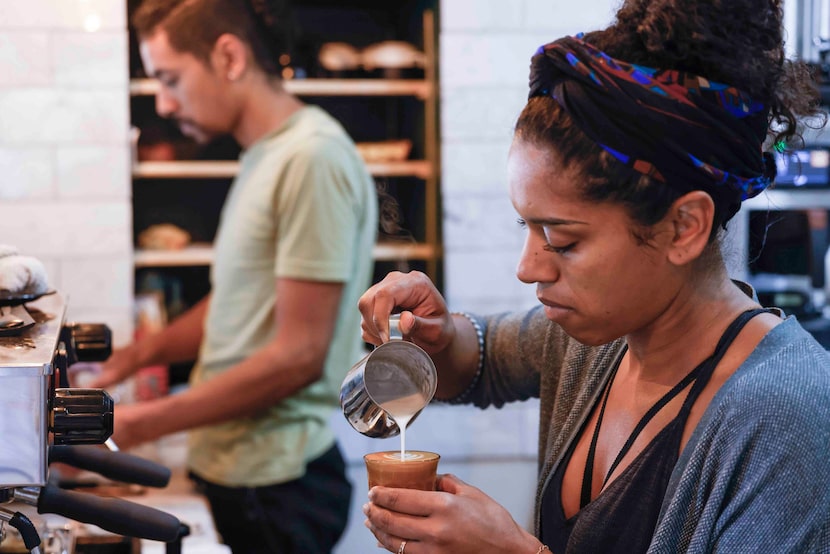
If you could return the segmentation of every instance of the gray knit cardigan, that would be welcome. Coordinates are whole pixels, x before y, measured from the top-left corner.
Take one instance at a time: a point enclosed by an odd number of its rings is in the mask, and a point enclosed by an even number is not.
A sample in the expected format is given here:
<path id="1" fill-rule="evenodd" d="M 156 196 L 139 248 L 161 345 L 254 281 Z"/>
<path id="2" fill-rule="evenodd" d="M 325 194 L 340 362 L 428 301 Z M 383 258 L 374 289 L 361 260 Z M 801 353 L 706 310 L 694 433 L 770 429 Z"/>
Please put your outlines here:
<path id="1" fill-rule="evenodd" d="M 771 331 L 715 395 L 680 456 L 669 485 L 648 553 L 713 552 L 830 553 L 830 355 L 791 316 Z M 485 328 L 485 361 L 482 377 L 468 401 L 481 408 L 540 397 L 539 473 L 534 524 L 538 535 L 540 497 L 546 483 L 584 423 L 623 348 L 622 339 L 599 347 L 587 347 L 570 338 L 537 307 L 528 312 L 477 318 Z"/>

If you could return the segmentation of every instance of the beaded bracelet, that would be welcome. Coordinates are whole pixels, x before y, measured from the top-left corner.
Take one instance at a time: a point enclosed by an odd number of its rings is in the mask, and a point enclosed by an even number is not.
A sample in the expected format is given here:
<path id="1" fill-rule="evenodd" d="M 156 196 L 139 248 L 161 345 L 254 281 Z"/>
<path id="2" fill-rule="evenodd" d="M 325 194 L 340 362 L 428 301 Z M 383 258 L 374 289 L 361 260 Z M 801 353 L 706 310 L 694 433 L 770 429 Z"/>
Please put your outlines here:
<path id="1" fill-rule="evenodd" d="M 545 551 L 551 552 L 548 546 L 543 544 L 542 544 L 537 551 L 536 554 L 540 554 Z"/>
<path id="2" fill-rule="evenodd" d="M 482 328 L 477 319 L 468 313 L 464 312 L 454 312 L 450 315 L 461 315 L 470 321 L 475 330 L 478 342 L 478 351 L 479 355 L 477 368 L 472 380 L 466 389 L 458 395 L 450 399 L 442 401 L 449 404 L 459 404 L 464 402 L 479 382 L 482 374 L 485 359 L 484 346 L 484 333 Z"/>

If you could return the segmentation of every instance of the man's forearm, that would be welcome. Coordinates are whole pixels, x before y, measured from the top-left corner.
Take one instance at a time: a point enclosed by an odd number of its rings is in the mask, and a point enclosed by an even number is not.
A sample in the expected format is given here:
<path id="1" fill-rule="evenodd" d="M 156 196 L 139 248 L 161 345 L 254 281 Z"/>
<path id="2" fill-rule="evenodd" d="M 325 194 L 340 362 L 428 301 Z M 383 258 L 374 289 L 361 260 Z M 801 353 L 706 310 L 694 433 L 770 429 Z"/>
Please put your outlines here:
<path id="1" fill-rule="evenodd" d="M 230 419 L 255 416 L 318 379 L 322 368 L 320 359 L 307 359 L 302 352 L 292 347 L 280 348 L 279 344 L 271 344 L 233 367 L 209 380 L 175 395 L 152 401 L 155 405 L 151 411 L 153 432 L 161 435 L 201 426 L 219 423 Z"/>
<path id="2" fill-rule="evenodd" d="M 136 349 L 136 355 L 142 366 L 161 364 L 167 364 L 192 361 L 197 357 L 203 336 L 204 323 L 210 297 L 206 297 L 190 309 L 178 317 L 160 332 L 149 336 L 135 343 L 132 347 Z"/>

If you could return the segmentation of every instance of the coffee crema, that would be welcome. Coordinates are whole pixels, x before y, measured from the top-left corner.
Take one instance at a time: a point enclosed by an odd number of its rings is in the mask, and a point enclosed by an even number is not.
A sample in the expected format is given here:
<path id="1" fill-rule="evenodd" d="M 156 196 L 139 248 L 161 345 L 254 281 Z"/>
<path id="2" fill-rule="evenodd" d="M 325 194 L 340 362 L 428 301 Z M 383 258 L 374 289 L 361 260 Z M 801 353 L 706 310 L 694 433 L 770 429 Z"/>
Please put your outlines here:
<path id="1" fill-rule="evenodd" d="M 395 461 L 409 461 L 422 460 L 426 458 L 430 458 L 427 453 L 420 451 L 407 451 L 403 453 L 396 451 L 394 452 L 386 452 L 382 453 L 384 458 Z"/>
<path id="2" fill-rule="evenodd" d="M 440 457 L 437 453 L 422 451 L 407 451 L 402 458 L 400 451 L 383 451 L 366 454 L 364 458 L 367 470 L 369 488 L 380 486 L 415 489 L 428 491 L 435 490 L 437 468 Z"/>

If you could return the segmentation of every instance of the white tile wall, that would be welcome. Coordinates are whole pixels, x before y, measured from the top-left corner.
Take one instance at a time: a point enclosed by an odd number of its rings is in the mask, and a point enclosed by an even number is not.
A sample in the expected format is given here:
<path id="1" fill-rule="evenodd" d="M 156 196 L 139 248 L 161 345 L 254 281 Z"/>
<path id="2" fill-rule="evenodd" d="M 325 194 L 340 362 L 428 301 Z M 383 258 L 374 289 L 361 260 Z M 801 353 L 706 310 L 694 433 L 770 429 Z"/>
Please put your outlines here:
<path id="1" fill-rule="evenodd" d="M 507 5 L 497 0 L 446 0 L 441 3 L 440 66 L 441 79 L 442 193 L 444 208 L 444 243 L 446 255 L 446 291 L 448 303 L 455 309 L 482 310 L 495 307 L 526 307 L 534 302 L 533 289 L 516 281 L 514 272 L 523 237 L 515 222 L 516 216 L 507 198 L 505 166 L 514 123 L 526 100 L 529 59 L 537 47 L 560 36 L 601 27 L 610 22 L 618 2 L 610 0 L 585 0 L 578 5 L 562 0 L 521 0 Z"/>
<path id="2" fill-rule="evenodd" d="M 0 92 L 0 136 L 3 140 L 14 144 L 33 143 L 40 144 L 44 143 L 57 144 L 61 143 L 115 145 L 120 144 L 127 148 L 127 131 L 129 124 L 127 85 L 120 87 L 109 87 L 105 89 L 88 88 L 76 90 L 58 87 L 24 87 L 6 88 Z"/>
<path id="3" fill-rule="evenodd" d="M 445 0 L 440 4 L 441 16 L 441 27 L 442 35 L 460 31 L 469 30 L 479 33 L 493 29 L 516 29 L 521 27 L 525 3 L 521 2 L 510 3 L 509 9 L 502 0 Z"/>
<path id="4" fill-rule="evenodd" d="M 57 147 L 55 153 L 55 180 L 59 196 L 72 199 L 94 198 L 120 201 L 130 197 L 130 163 L 129 150 L 121 146 L 75 146 L 70 145 Z"/>
<path id="5" fill-rule="evenodd" d="M 49 57 L 43 54 L 48 51 L 49 37 L 46 32 L 32 31 L 8 31 L 2 30 L 0 34 L 0 86 L 29 85 L 47 85 L 51 80 L 50 62 Z"/>
<path id="6" fill-rule="evenodd" d="M 574 34 L 603 28 L 613 21 L 614 14 L 623 0 L 581 0 L 577 3 L 567 0 L 526 0 L 524 12 L 523 29 L 540 31 L 547 35 L 545 43 L 567 34 Z"/>
<path id="7" fill-rule="evenodd" d="M 23 253 L 39 257 L 46 265 L 51 284 L 69 298 L 69 318 L 78 321 L 104 322 L 112 327 L 117 344 L 126 342 L 132 334 L 132 234 L 128 138 L 129 122 L 128 63 L 126 1 L 102 0 L 0 0 L 0 195 L 0 243 L 16 245 Z"/>
<path id="8" fill-rule="evenodd" d="M 128 45 L 127 35 L 120 29 L 94 32 L 53 32 L 51 43 L 51 56 L 55 82 L 61 86 L 72 87 L 79 87 L 86 91 L 91 86 L 102 87 L 108 85 L 119 85 L 123 87 L 128 83 L 129 75 L 124 63 Z"/>
<path id="9" fill-rule="evenodd" d="M 28 29 L 51 30 L 65 29 L 85 31 L 108 30 L 126 31 L 126 1 L 108 0 L 0 0 L 0 14 L 2 14 L 2 29 Z"/>
<path id="10" fill-rule="evenodd" d="M 50 199 L 54 194 L 54 170 L 52 162 L 53 153 L 50 148 L 38 146 L 0 147 L 0 200 L 4 201 L 8 200 L 25 198 L 32 199 Z"/>
<path id="11" fill-rule="evenodd" d="M 442 142 L 447 145 L 452 145 L 458 142 L 495 141 L 506 151 L 517 116 L 525 102 L 525 96 L 514 87 L 510 88 L 498 87 L 465 87 L 461 86 L 451 87 L 447 86 L 442 89 L 451 93 L 441 99 L 442 134 Z M 450 185 L 456 185 L 452 179 Z"/>

